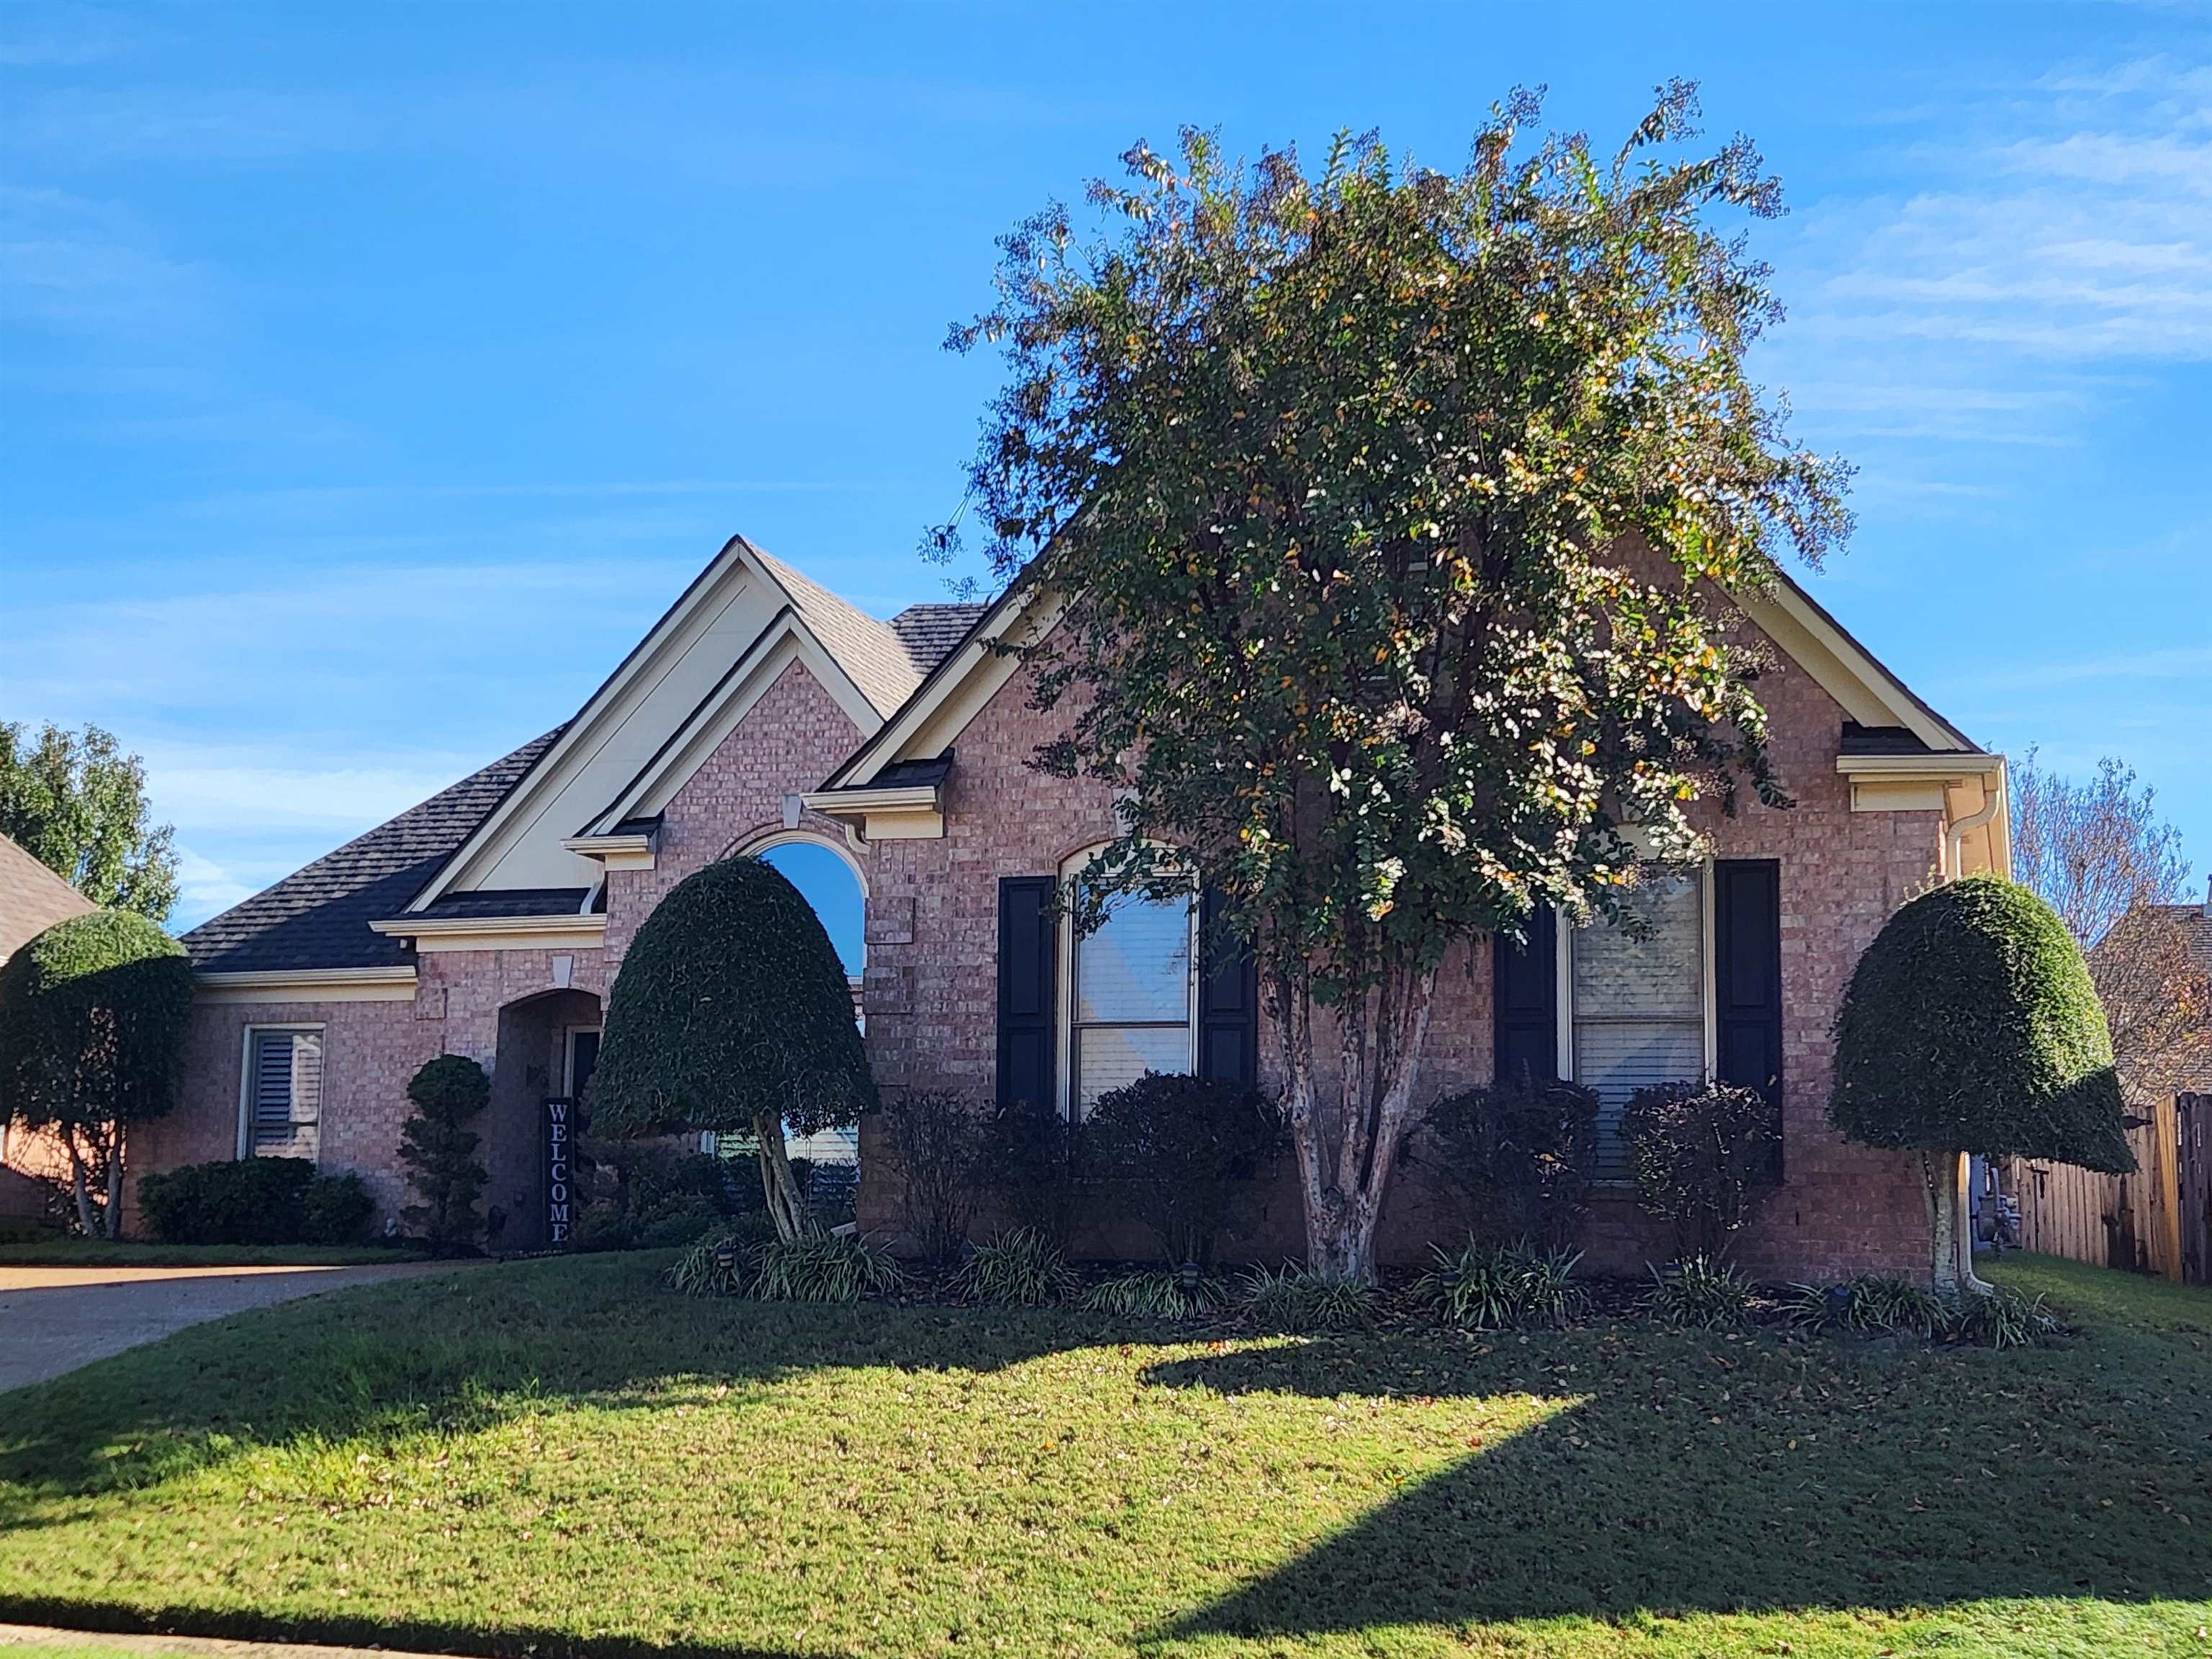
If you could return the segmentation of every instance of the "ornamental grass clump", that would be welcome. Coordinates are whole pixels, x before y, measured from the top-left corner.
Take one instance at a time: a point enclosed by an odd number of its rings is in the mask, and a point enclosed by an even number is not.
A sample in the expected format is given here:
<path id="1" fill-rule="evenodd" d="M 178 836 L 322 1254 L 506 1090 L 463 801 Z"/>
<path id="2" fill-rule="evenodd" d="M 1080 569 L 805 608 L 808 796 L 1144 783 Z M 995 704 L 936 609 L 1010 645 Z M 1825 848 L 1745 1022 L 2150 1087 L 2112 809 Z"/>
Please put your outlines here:
<path id="1" fill-rule="evenodd" d="M 1748 1279 L 1731 1266 L 1699 1255 L 1687 1259 L 1650 1269 L 1652 1283 L 1639 1296 L 1638 1307 L 1646 1316 L 1678 1328 L 1720 1329 L 1739 1328 L 1750 1322 L 1754 1289 Z"/>
<path id="2" fill-rule="evenodd" d="M 762 1300 L 821 1304 L 848 1304 L 896 1289 L 904 1279 L 898 1264 L 885 1248 L 856 1236 L 812 1234 L 793 1239 L 780 1238 L 759 1248 L 753 1262 L 752 1294 Z"/>
<path id="3" fill-rule="evenodd" d="M 1579 1316 L 1587 1305 L 1586 1294 L 1572 1279 L 1581 1258 L 1579 1251 L 1562 1249 L 1541 1249 L 1525 1243 L 1504 1246 L 1489 1245 L 1472 1238 L 1456 1253 L 1432 1246 L 1436 1265 L 1415 1284 L 1415 1297 L 1446 1324 L 1462 1329 L 1492 1330 L 1563 1326 Z"/>
<path id="4" fill-rule="evenodd" d="M 1125 1317 L 1146 1317 L 1175 1320 L 1191 1318 L 1218 1310 L 1226 1303 L 1226 1295 L 1218 1282 L 1185 1272 L 1150 1270 L 1124 1274 L 1099 1282 L 1085 1293 L 1081 1304 L 1083 1310 Z"/>
<path id="5" fill-rule="evenodd" d="M 689 1249 L 663 1273 L 663 1283 L 668 1289 L 695 1297 L 741 1295 L 745 1288 L 749 1259 L 755 1247 L 735 1235 L 701 1240 Z"/>
<path id="6" fill-rule="evenodd" d="M 1357 1329 L 1372 1323 L 1376 1297 L 1372 1286 L 1346 1281 L 1330 1282 L 1298 1263 L 1285 1263 L 1279 1269 L 1257 1267 L 1245 1275 L 1241 1288 L 1244 1312 L 1252 1323 L 1261 1328 L 1290 1334 Z"/>
<path id="7" fill-rule="evenodd" d="M 1035 1307 L 1066 1299 L 1077 1283 L 1058 1246 L 1032 1228 L 1017 1226 L 976 1247 L 951 1282 L 957 1293 L 980 1304 L 1009 1306 Z"/>

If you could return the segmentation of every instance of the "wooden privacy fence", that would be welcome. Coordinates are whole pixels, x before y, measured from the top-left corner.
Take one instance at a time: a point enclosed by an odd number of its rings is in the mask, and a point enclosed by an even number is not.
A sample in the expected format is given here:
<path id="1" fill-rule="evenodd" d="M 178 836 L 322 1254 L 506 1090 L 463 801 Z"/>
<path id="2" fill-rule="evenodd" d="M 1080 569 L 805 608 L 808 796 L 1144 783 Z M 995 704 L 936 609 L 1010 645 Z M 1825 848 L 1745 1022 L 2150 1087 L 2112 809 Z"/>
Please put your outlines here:
<path id="1" fill-rule="evenodd" d="M 2212 1096 L 2181 1096 L 2130 1111 L 2127 1137 L 2138 1166 L 2133 1175 L 2112 1176 L 2045 1160 L 2015 1158 L 2006 1161 L 2002 1182 L 2021 1207 L 2023 1249 L 2091 1263 L 2204 1284 L 2212 1267 Z"/>

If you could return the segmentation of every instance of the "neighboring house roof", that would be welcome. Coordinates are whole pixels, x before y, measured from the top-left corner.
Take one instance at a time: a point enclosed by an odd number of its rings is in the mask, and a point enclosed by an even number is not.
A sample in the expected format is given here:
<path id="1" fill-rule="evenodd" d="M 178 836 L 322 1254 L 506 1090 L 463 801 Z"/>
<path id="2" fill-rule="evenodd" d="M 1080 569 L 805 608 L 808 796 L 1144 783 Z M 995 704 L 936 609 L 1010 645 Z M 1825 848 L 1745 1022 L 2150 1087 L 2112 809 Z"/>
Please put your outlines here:
<path id="1" fill-rule="evenodd" d="M 973 627 L 991 607 L 986 603 L 939 603 L 912 605 L 892 617 L 889 625 L 902 640 L 919 674 L 927 677 L 965 640 Z"/>
<path id="2" fill-rule="evenodd" d="M 557 727 L 188 933 L 182 939 L 197 969 L 203 972 L 260 972 L 280 969 L 398 966 L 412 959 L 403 942 L 372 933 L 368 923 L 397 914 L 433 872 L 478 825 L 561 733 Z M 572 910 L 582 902 L 580 890 L 568 902 Z"/>
<path id="3" fill-rule="evenodd" d="M 2212 981 L 2212 892 L 2209 892 L 2205 903 L 2154 907 L 2171 917 L 2186 942 L 2194 968 Z M 2170 1085 L 2176 1093 L 2212 1094 L 2212 1021 L 2197 1033 L 2197 1039 L 2177 1060 Z"/>
<path id="4" fill-rule="evenodd" d="M 5 961 L 16 949 L 57 923 L 98 908 L 65 880 L 9 837 L 0 834 L 0 961 Z"/>

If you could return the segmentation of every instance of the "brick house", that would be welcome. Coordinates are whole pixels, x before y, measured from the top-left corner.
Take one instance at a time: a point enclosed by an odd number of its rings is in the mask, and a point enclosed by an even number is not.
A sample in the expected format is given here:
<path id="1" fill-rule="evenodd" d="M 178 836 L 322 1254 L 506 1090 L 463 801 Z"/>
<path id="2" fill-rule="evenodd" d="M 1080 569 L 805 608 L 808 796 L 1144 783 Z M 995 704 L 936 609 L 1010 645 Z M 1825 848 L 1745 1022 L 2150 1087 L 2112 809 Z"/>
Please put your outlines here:
<path id="1" fill-rule="evenodd" d="M 1192 908 L 1129 903 L 1079 942 L 1054 920 L 1052 892 L 1113 830 L 1103 789 L 1042 776 L 1025 763 L 1046 732 L 1018 660 L 993 643 L 1038 637 L 1057 616 L 1050 598 L 1018 586 L 989 605 L 918 605 L 885 622 L 866 615 L 736 538 L 569 721 L 186 935 L 198 981 L 185 1103 L 134 1149 L 139 1171 L 201 1159 L 291 1152 L 362 1173 L 387 1212 L 403 1200 L 397 1145 L 407 1077 L 439 1052 L 471 1054 L 492 1073 L 487 1201 L 505 1212 L 504 1245 L 546 1241 L 545 1100 L 576 1091 L 595 1053 L 600 1007 L 639 924 L 669 887 L 713 859 L 801 843 L 835 856 L 864 894 L 866 1042 L 881 1085 L 955 1087 L 984 1104 L 1021 1097 L 1068 1112 L 1146 1066 L 1272 1079 L 1276 1066 L 1248 973 L 1195 971 Z M 1798 805 L 1712 818 L 1713 860 L 1644 890 L 1650 929 L 1543 933 L 1524 951 L 1476 947 L 1445 975 L 1422 1084 L 1430 1097 L 1525 1061 L 1592 1083 L 1613 1114 L 1640 1083 L 1711 1073 L 1767 1089 L 1784 1129 L 1784 1179 L 1746 1251 L 1753 1272 L 1805 1275 L 1924 1264 L 1923 1198 L 1905 1158 L 1842 1144 L 1825 1127 L 1831 1018 L 1856 957 L 1894 908 L 1933 878 L 2008 864 L 2003 766 L 1920 702 L 1802 592 L 1790 583 L 1740 601 L 1740 627 L 1771 642 L 1777 664 L 1761 680 L 1778 767 Z M 1601 1192 L 1589 1224 L 1594 1260 L 1631 1267 L 1653 1243 L 1623 1189 Z M 1295 1253 L 1300 1221 L 1287 1183 L 1231 1244 L 1249 1257 Z M 1386 1256 L 1416 1255 L 1432 1221 L 1419 1169 L 1407 1170 L 1383 1239 Z M 896 1231 L 893 1176 L 862 1126 L 860 1221 Z"/>

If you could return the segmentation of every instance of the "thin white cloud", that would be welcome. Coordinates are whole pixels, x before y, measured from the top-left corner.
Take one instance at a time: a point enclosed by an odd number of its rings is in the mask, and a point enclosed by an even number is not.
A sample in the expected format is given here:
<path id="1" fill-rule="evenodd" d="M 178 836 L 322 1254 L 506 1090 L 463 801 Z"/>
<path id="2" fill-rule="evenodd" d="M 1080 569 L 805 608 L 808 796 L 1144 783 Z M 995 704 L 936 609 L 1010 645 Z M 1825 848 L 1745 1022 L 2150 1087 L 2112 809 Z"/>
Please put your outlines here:
<path id="1" fill-rule="evenodd" d="M 1942 145 L 1915 144 L 1902 157 L 1928 187 L 1906 197 L 1831 198 L 1815 203 L 1795 222 L 1780 260 L 1792 316 L 1771 349 L 1778 379 L 1796 390 L 1798 407 L 1835 438 L 2034 447 L 2071 446 L 2100 409 L 2148 368 L 2212 361 L 2212 67 L 2163 58 L 2076 67 L 2027 85 L 1965 96 L 1947 123 L 1958 137 Z"/>

